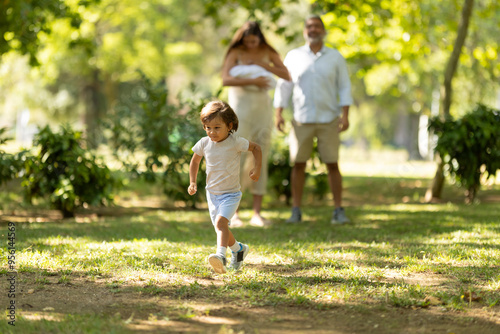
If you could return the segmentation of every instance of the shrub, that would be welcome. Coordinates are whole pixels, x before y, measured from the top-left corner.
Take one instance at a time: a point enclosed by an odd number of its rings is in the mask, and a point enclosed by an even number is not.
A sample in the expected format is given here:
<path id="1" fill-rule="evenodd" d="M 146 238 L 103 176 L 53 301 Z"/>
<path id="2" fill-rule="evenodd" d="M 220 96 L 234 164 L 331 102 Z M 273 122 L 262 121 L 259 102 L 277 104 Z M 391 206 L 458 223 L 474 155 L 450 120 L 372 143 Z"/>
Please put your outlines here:
<path id="1" fill-rule="evenodd" d="M 292 167 L 290 166 L 289 151 L 284 135 L 279 135 L 272 139 L 268 162 L 268 170 L 269 174 L 268 179 L 268 188 L 278 199 L 284 194 L 286 204 L 289 205 L 291 197 L 291 187 L 290 180 Z"/>
<path id="2" fill-rule="evenodd" d="M 0 149 L 0 186 L 9 181 L 15 178 L 20 169 L 20 163 L 18 158 L 14 155 L 7 153 L 3 150 Z M 0 128 L 0 145 L 4 145 L 8 141 L 12 138 L 5 137 L 5 133 L 6 133 L 8 129 L 4 127 L 5 128 Z"/>
<path id="3" fill-rule="evenodd" d="M 169 199 L 183 201 L 194 206 L 196 202 L 205 197 L 198 192 L 195 196 L 191 196 L 186 192 L 189 185 L 189 165 L 192 154 L 191 148 L 201 137 L 205 135 L 199 119 L 199 112 L 207 100 L 202 98 L 180 102 L 178 106 L 173 105 L 168 102 L 168 91 L 164 82 L 160 81 L 155 83 L 143 76 L 141 83 L 131 88 L 130 94 L 124 94 L 115 108 L 110 112 L 109 117 L 104 123 L 104 127 L 108 130 L 106 137 L 115 157 L 133 177 L 141 177 L 150 182 L 161 182 L 164 192 Z M 198 184 L 205 184 L 205 173 L 198 173 Z"/>
<path id="4" fill-rule="evenodd" d="M 436 150 L 442 157 L 446 167 L 452 177 L 454 177 L 458 184 L 466 190 L 466 199 L 468 203 L 473 201 L 479 189 L 482 175 L 486 172 L 487 178 L 495 176 L 498 169 L 500 169 L 500 112 L 479 104 L 472 112 L 467 114 L 460 119 L 455 120 L 451 119 L 442 120 L 437 117 L 432 119 L 428 128 L 436 134 L 438 138 Z"/>
<path id="5" fill-rule="evenodd" d="M 24 172 L 22 185 L 26 188 L 26 197 L 31 202 L 35 197 L 48 198 L 53 207 L 62 211 L 64 217 L 73 217 L 76 209 L 86 204 L 91 205 L 102 205 L 113 202 L 112 191 L 118 184 L 117 180 L 113 177 L 108 167 L 101 162 L 87 150 L 82 147 L 83 142 L 81 132 L 72 130 L 69 126 L 61 128 L 59 133 L 53 133 L 48 125 L 35 136 L 33 143 L 34 148 L 38 150 L 38 154 L 24 156 Z"/>

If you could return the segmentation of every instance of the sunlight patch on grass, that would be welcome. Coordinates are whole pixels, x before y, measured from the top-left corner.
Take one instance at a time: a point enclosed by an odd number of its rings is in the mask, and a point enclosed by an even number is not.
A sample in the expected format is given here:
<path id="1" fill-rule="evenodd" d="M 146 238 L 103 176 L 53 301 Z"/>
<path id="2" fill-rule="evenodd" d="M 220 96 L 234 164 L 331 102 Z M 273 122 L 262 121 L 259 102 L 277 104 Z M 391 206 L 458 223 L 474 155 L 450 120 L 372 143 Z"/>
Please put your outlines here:
<path id="1" fill-rule="evenodd" d="M 42 251 L 35 250 L 31 251 L 18 252 L 17 258 L 19 266 L 19 270 L 22 271 L 25 267 L 32 268 L 46 269 L 50 268 L 54 268 L 58 269 L 62 267 L 64 262 L 59 258 L 54 256 L 51 252 L 47 251 Z"/>
<path id="2" fill-rule="evenodd" d="M 370 220 L 375 221 L 379 220 L 383 221 L 392 220 L 392 216 L 388 214 L 376 213 L 369 213 L 371 214 L 367 214 L 361 217 L 364 220 Z"/>
<path id="3" fill-rule="evenodd" d="M 175 243 L 164 240 L 135 239 L 131 241 L 93 242 L 86 238 L 74 238 L 56 236 L 44 239 L 34 239 L 32 244 L 43 246 L 44 251 L 30 249 L 19 252 L 18 257 L 20 268 L 52 268 L 56 270 L 71 268 L 80 271 L 94 272 L 98 274 L 115 274 L 120 271 L 127 270 L 148 270 L 153 272 L 158 270 L 173 271 L 182 271 L 193 274 L 204 261 L 205 256 L 200 254 L 208 252 L 206 248 L 190 244 Z"/>
<path id="4" fill-rule="evenodd" d="M 386 208 L 393 212 L 406 212 L 404 213 L 411 212 L 417 213 L 426 212 L 455 212 L 459 210 L 458 206 L 454 204 L 450 203 L 445 205 L 426 205 L 416 204 L 418 205 L 412 204 L 396 204 L 388 205 Z"/>
<path id="5" fill-rule="evenodd" d="M 500 291 L 500 274 L 493 278 L 488 282 L 487 287 L 489 290 L 494 291 Z"/>

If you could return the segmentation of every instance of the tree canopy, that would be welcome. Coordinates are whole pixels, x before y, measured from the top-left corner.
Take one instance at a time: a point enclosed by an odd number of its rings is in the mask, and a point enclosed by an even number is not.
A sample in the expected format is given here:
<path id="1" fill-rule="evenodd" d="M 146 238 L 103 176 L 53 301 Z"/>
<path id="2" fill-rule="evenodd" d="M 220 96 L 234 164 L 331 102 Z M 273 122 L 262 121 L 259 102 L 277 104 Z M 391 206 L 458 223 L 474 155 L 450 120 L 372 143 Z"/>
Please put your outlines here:
<path id="1" fill-rule="evenodd" d="M 79 7 L 88 5 L 100 1 L 98 0 L 83 0 L 79 1 L 75 0 L 32 0 L 28 1 L 24 0 L 2 0 L 1 4 L 0 37 L 0 55 L 12 50 L 18 51 L 22 54 L 28 54 L 32 65 L 37 64 L 37 55 L 41 42 L 39 35 L 42 33 L 51 33 L 51 22 L 57 19 L 67 19 L 72 27 L 77 28 L 81 22 L 81 17 L 75 9 Z"/>
<path id="2" fill-rule="evenodd" d="M 75 0 L 2 0 L 3 14 L 0 24 L 0 55 L 12 51 L 29 56 L 30 63 L 41 65 L 34 73 L 20 81 L 38 81 L 40 95 L 52 100 L 56 96 L 66 96 L 64 109 L 60 104 L 40 103 L 49 117 L 65 115 L 67 119 L 79 120 L 85 113 L 101 118 L 113 105 L 121 88 L 138 81 L 142 72 L 151 80 L 165 80 L 170 90 L 180 92 L 193 83 L 214 94 L 220 87 L 220 68 L 227 43 L 236 29 L 246 20 L 258 20 L 282 56 L 293 47 L 303 44 L 301 33 L 303 19 L 310 13 L 322 14 L 328 31 L 327 41 L 347 58 L 351 71 L 357 112 L 353 114 L 353 127 L 350 135 L 354 139 L 364 138 L 374 144 L 392 144 L 398 127 L 394 117 L 400 114 L 430 114 L 435 110 L 436 96 L 440 94 L 446 63 L 451 53 L 457 32 L 463 1 L 354 0 L 346 1 L 327 0 L 309 1 L 304 0 L 272 1 L 216 0 L 206 1 L 154 0 L 143 2 L 128 0 L 79 1 Z M 476 0 L 469 27 L 470 38 L 466 40 L 459 59 L 452 113 L 463 114 L 478 102 L 494 104 L 500 73 L 497 32 L 500 28 L 500 4 L 493 0 Z M 10 86 L 2 87 L 0 102 L 8 98 Z M 2 66 L 13 60 L 2 56 Z"/>

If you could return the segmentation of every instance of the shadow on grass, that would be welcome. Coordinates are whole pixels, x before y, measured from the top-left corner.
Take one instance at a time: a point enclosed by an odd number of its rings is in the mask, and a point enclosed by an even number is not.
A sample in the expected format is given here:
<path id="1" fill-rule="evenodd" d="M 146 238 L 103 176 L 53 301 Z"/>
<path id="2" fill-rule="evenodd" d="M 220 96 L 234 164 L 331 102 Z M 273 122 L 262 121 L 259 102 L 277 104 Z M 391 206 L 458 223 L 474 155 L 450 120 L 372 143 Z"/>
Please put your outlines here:
<path id="1" fill-rule="evenodd" d="M 351 207 L 347 211 L 354 223 L 337 226 L 329 224 L 331 209 L 327 207 L 304 209 L 304 222 L 297 224 L 285 224 L 282 219 L 288 214 L 286 209 L 273 210 L 280 218 L 274 220 L 274 224 L 266 228 L 247 226 L 232 230 L 238 240 L 249 243 L 257 247 L 274 244 L 280 245 L 297 243 L 297 248 L 305 245 L 326 243 L 333 247 L 337 243 L 383 243 L 410 244 L 430 238 L 448 238 L 454 233 L 473 233 L 478 227 L 495 232 L 500 231 L 500 227 L 494 217 L 500 216 L 500 209 L 497 205 L 484 205 L 474 207 L 441 205 L 375 206 Z M 214 245 L 216 236 L 207 212 L 203 210 L 192 210 L 172 211 L 155 210 L 142 212 L 137 216 L 96 218 L 78 223 L 74 220 L 64 220 L 53 222 L 20 222 L 16 223 L 18 234 L 17 242 L 25 247 L 52 247 L 48 239 L 52 238 L 67 239 L 81 239 L 87 242 L 108 242 L 142 240 L 162 240 L 175 243 L 192 243 L 207 246 Z M 477 247 L 495 247 L 494 245 L 477 243 Z"/>

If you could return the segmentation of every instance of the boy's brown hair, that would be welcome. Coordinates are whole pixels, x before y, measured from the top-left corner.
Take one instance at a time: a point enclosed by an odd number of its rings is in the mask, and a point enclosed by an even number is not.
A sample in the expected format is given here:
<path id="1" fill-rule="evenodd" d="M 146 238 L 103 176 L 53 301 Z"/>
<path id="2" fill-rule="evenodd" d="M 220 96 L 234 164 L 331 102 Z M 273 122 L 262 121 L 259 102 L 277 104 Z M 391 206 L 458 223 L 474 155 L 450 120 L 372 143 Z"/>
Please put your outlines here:
<path id="1" fill-rule="evenodd" d="M 219 116 L 227 126 L 229 127 L 232 122 L 232 127 L 230 133 L 235 132 L 238 128 L 238 118 L 236 114 L 232 108 L 226 102 L 218 100 L 219 101 L 212 101 L 206 104 L 201 111 L 200 118 L 203 125 L 204 125 Z"/>

